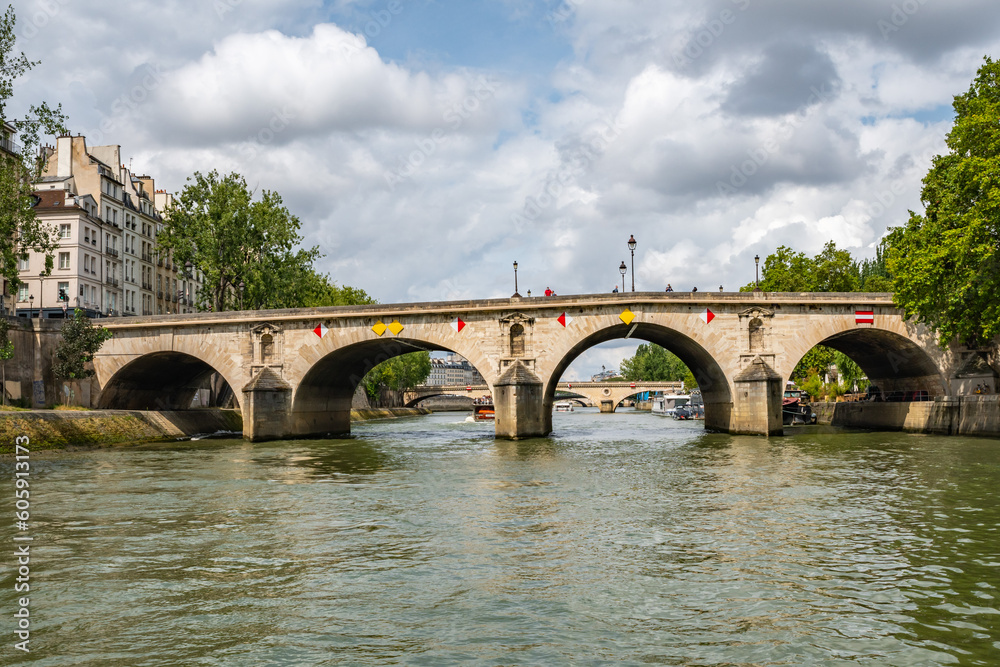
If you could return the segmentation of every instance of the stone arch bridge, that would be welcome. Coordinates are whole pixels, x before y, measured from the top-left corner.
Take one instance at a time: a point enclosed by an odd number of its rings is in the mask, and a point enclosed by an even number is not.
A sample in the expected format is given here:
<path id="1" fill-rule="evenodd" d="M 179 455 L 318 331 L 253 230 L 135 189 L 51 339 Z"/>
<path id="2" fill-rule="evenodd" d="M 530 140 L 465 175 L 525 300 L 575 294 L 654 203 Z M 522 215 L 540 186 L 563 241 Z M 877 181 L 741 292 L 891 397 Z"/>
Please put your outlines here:
<path id="1" fill-rule="evenodd" d="M 681 293 L 676 292 L 587 295 L 182 315 L 113 319 L 102 323 L 114 333 L 95 358 L 99 408 L 184 409 L 205 377 L 217 371 L 235 392 L 244 418 L 244 437 L 252 440 L 349 434 L 352 395 L 365 373 L 383 360 L 417 350 L 456 352 L 477 368 L 489 385 L 496 408 L 496 437 L 509 438 L 541 437 L 551 432 L 553 404 L 562 374 L 576 357 L 592 346 L 615 339 L 634 338 L 656 343 L 675 353 L 694 372 L 705 400 L 705 428 L 732 433 L 769 435 L 782 433 L 781 402 L 783 385 L 804 353 L 819 343 L 847 353 L 884 391 L 923 391 L 933 398 L 955 391 L 962 366 L 979 351 L 956 346 L 939 348 L 931 331 L 906 319 L 887 293 Z"/>
<path id="2" fill-rule="evenodd" d="M 602 412 L 614 412 L 623 401 L 631 397 L 648 392 L 656 392 L 677 393 L 683 390 L 683 382 L 611 382 L 559 382 L 556 386 L 557 391 L 563 394 L 556 399 L 574 400 L 579 399 L 580 404 L 600 407 Z M 429 398 L 439 396 L 464 396 L 474 399 L 493 395 L 489 385 L 423 385 L 404 393 L 403 401 L 406 407 L 412 407 Z"/>

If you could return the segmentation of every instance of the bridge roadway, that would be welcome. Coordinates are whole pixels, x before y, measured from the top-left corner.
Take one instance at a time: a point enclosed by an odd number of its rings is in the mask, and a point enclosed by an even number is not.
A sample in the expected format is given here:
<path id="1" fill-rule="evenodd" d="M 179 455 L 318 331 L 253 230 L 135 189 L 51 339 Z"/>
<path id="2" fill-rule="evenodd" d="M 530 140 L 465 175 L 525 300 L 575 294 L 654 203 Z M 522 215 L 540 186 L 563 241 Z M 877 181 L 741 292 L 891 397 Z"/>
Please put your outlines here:
<path id="1" fill-rule="evenodd" d="M 647 392 L 681 393 L 684 387 L 683 382 L 559 382 L 556 386 L 556 391 L 573 395 L 566 398 L 583 397 L 589 401 L 588 405 L 600 406 L 602 412 L 613 412 L 626 398 Z M 422 385 L 404 393 L 404 402 L 407 407 L 414 407 L 422 401 L 432 397 L 448 395 L 455 396 L 464 396 L 474 399 L 492 395 L 492 389 L 487 385 Z"/>
<path id="2" fill-rule="evenodd" d="M 886 293 L 662 293 L 656 292 L 500 299 L 435 303 L 391 304 L 274 311 L 233 312 L 110 319 L 102 322 L 114 335 L 93 359 L 99 391 L 97 407 L 185 409 L 197 388 L 215 370 L 234 390 L 244 417 L 244 437 L 252 440 L 349 434 L 351 399 L 364 374 L 382 360 L 416 350 L 450 350 L 468 359 L 493 390 L 497 437 L 514 439 L 547 435 L 552 429 L 552 407 L 562 374 L 583 351 L 609 340 L 633 338 L 658 344 L 675 353 L 696 376 L 705 401 L 705 428 L 717 431 L 765 435 L 782 433 L 781 400 L 783 387 L 801 357 L 818 343 L 845 352 L 884 391 L 924 391 L 932 397 L 961 393 L 970 358 L 979 355 L 995 368 L 1000 367 L 994 354 L 953 344 L 939 348 L 933 331 L 906 318 Z"/>

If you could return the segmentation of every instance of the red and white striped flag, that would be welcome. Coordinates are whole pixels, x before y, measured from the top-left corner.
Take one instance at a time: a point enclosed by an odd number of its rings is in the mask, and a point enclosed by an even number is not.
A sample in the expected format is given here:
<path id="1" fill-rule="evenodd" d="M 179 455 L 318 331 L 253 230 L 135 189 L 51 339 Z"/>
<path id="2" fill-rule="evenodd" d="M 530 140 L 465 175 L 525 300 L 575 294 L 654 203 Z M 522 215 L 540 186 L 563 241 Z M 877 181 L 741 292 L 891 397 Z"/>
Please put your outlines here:
<path id="1" fill-rule="evenodd" d="M 856 311 L 855 316 L 856 324 L 865 324 L 874 325 L 874 311 Z"/>

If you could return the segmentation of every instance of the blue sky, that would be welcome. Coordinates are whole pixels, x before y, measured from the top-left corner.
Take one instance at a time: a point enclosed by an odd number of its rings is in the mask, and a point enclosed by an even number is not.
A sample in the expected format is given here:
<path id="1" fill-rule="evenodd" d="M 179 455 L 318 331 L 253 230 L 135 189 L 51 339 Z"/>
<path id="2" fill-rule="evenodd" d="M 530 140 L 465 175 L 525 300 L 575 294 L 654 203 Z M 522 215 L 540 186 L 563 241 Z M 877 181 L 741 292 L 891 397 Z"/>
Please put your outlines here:
<path id="1" fill-rule="evenodd" d="M 753 255 L 765 256 L 782 244 L 813 254 L 831 239 L 859 257 L 868 257 L 888 227 L 904 223 L 908 209 L 919 209 L 920 182 L 951 125 L 951 97 L 965 91 L 985 55 L 1000 55 L 1000 16 L 994 0 L 942 3 L 918 0 L 844 0 L 821 3 L 796 0 L 505 0 L 463 2 L 422 0 L 236 0 L 139 2 L 18 0 L 19 48 L 42 63 L 15 88 L 14 113 L 41 99 L 65 104 L 72 131 L 84 133 L 91 144 L 118 143 L 135 168 L 157 178 L 157 187 L 178 191 L 193 171 L 238 171 L 256 186 L 277 191 L 302 222 L 306 242 L 325 253 L 318 265 L 337 281 L 362 287 L 384 303 L 498 297 L 512 292 L 511 262 L 518 260 L 521 293 L 553 287 L 560 294 L 605 292 L 616 283 L 630 233 L 639 241 L 634 269 L 639 290 L 736 288 L 753 280 Z M 617 364 L 635 343 L 605 344 L 585 354 L 569 371 L 580 376 Z"/>

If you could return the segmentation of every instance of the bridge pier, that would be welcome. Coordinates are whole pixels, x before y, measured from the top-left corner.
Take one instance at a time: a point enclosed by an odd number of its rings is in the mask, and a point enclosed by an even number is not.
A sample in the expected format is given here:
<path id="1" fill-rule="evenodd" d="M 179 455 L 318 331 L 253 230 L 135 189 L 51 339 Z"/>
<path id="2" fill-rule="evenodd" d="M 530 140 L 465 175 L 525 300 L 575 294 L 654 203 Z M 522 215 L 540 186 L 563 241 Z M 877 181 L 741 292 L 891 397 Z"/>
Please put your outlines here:
<path id="1" fill-rule="evenodd" d="M 516 360 L 494 385 L 495 437 L 499 439 L 521 439 L 547 436 L 551 430 L 551 411 L 546 414 L 542 381 L 524 365 L 522 361 Z"/>
<path id="2" fill-rule="evenodd" d="M 600 402 L 600 413 L 614 413 L 616 405 L 615 401 L 610 399 L 602 399 Z"/>
<path id="3" fill-rule="evenodd" d="M 758 435 L 770 436 L 783 434 L 782 410 L 783 386 L 783 378 L 758 356 L 734 379 L 735 393 L 729 431 L 733 434 Z"/>
<path id="4" fill-rule="evenodd" d="M 288 419 L 291 409 L 291 386 L 269 368 L 264 368 L 242 389 L 243 397 L 243 434 L 245 439 L 252 441 L 272 440 L 288 437 Z"/>

